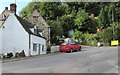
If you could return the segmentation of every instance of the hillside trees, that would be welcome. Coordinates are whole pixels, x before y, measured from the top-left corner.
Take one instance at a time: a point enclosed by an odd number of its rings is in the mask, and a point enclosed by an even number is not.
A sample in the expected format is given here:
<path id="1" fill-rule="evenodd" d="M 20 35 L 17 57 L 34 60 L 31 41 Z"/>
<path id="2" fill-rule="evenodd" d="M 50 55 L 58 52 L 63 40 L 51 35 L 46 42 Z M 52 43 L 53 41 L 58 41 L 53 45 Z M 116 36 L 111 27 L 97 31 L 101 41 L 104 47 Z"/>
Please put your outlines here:
<path id="1" fill-rule="evenodd" d="M 97 32 L 97 27 L 99 27 L 103 29 L 108 29 L 106 28 L 111 27 L 113 21 L 112 18 L 113 5 L 114 7 L 114 20 L 115 24 L 119 23 L 120 22 L 119 17 L 120 19 L 120 7 L 119 9 L 120 3 L 112 3 L 92 2 L 93 3 L 87 2 L 55 2 L 37 2 L 38 9 L 41 14 L 43 17 L 51 27 L 51 37 L 53 41 L 53 38 L 62 37 L 62 36 L 69 37 L 68 33 L 72 28 L 79 36 L 79 32 L 82 33 L 87 33 L 92 34 Z M 34 8 L 34 2 L 30 2 L 25 8 L 24 7 L 20 13 L 20 15 L 22 18 L 26 18 L 33 12 Z M 118 31 L 114 32 L 116 33 L 120 32 Z M 78 37 L 76 34 L 75 36 L 78 38 Z"/>

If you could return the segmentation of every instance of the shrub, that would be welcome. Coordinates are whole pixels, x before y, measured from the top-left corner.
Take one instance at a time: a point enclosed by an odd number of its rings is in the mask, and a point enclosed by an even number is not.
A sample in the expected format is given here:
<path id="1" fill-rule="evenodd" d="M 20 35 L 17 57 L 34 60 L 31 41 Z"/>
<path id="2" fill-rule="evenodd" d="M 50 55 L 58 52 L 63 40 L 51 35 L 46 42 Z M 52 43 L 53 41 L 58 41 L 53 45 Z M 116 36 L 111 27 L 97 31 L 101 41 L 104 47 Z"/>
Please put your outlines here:
<path id="1" fill-rule="evenodd" d="M 49 45 L 47 45 L 47 53 L 50 53 L 51 51 L 51 46 Z"/>
<path id="2" fill-rule="evenodd" d="M 115 30 L 114 28 L 115 33 L 113 35 L 113 28 L 112 27 L 108 27 L 108 28 L 103 30 L 102 32 L 98 32 L 97 35 L 96 39 L 99 41 L 103 42 L 104 47 L 105 46 L 110 45 L 111 41 L 114 40 L 119 40 L 120 42 L 120 26 L 115 26 Z"/>
<path id="3" fill-rule="evenodd" d="M 83 39 L 82 44 L 92 46 L 97 46 L 96 34 L 90 34 L 86 33 L 85 35 L 84 33 L 84 41 Z"/>
<path id="4" fill-rule="evenodd" d="M 116 26 L 115 29 L 115 38 L 114 36 L 115 39 L 120 41 L 120 26 Z"/>
<path id="5" fill-rule="evenodd" d="M 106 42 L 112 42 L 110 41 L 114 39 L 112 27 L 109 27 L 103 31 L 103 41 Z"/>

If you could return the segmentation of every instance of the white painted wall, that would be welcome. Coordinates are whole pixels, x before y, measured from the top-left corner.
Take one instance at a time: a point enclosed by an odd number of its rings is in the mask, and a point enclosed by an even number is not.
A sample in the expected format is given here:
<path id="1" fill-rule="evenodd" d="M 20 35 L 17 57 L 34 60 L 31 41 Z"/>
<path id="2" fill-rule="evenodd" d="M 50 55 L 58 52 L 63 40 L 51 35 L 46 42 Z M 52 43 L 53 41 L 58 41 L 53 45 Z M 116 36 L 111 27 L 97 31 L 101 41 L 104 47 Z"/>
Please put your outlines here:
<path id="1" fill-rule="evenodd" d="M 42 46 L 40 50 L 40 54 L 46 54 L 46 40 L 37 36 L 31 35 L 31 54 L 34 55 L 39 54 L 39 50 L 38 52 L 39 48 L 39 44 L 44 45 L 44 50 L 42 52 Z M 37 44 L 37 51 L 33 51 L 33 45 L 34 43 Z"/>
<path id="2" fill-rule="evenodd" d="M 5 27 L 2 32 L 3 40 L 2 38 L 3 46 L 3 53 L 7 53 L 11 52 L 15 54 L 17 52 L 22 52 L 20 51 L 24 50 L 27 57 L 29 53 L 29 35 L 25 30 L 21 24 L 19 22 L 14 14 L 10 14 L 10 15 L 7 19 L 3 25 L 4 27 L 5 25 Z"/>
<path id="3" fill-rule="evenodd" d="M 2 28 L 0 28 L 0 54 L 2 54 Z"/>
<path id="4" fill-rule="evenodd" d="M 43 44 L 44 45 L 44 49 L 42 52 L 42 48 L 41 46 L 40 54 L 46 54 L 46 40 L 40 37 L 33 35 L 31 35 L 31 42 L 30 40 L 31 44 L 31 48 L 29 51 L 29 35 L 25 30 L 18 20 L 17 19 L 15 15 L 14 14 L 10 14 L 10 15 L 4 23 L 3 26 L 6 28 L 2 28 L 2 31 L 0 28 L 0 45 L 1 43 L 0 48 L 2 50 L 3 54 L 12 52 L 15 56 L 15 53 L 20 52 L 23 50 L 25 51 L 26 56 L 29 56 L 29 54 L 31 55 L 35 55 L 39 54 L 38 47 L 40 43 L 42 47 Z M 33 51 L 33 43 L 37 44 L 38 45 L 37 47 L 37 51 Z"/>
<path id="5" fill-rule="evenodd" d="M 34 33 L 34 28 L 29 28 L 33 33 Z"/>

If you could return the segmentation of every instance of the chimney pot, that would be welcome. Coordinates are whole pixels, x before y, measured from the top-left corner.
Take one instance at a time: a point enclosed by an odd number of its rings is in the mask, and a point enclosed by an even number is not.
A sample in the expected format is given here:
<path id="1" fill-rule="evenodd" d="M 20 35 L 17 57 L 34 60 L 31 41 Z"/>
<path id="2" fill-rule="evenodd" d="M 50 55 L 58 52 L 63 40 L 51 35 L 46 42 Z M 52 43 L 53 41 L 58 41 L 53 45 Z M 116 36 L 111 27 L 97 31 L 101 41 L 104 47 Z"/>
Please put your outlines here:
<path id="1" fill-rule="evenodd" d="M 5 10 L 8 10 L 8 7 L 5 7 Z"/>
<path id="2" fill-rule="evenodd" d="M 10 4 L 10 12 L 12 13 L 16 13 L 16 9 L 17 5 L 15 4 Z"/>

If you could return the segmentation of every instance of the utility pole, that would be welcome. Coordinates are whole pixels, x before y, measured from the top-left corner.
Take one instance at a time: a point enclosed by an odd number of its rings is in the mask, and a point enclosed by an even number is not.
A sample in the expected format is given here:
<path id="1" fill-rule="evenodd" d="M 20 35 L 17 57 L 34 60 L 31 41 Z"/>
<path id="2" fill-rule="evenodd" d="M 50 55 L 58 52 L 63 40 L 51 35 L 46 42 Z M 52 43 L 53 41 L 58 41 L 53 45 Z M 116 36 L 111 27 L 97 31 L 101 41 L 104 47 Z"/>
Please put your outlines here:
<path id="1" fill-rule="evenodd" d="M 114 22 L 114 5 L 113 3 L 112 10 L 112 18 L 113 26 L 112 24 L 113 32 L 113 41 L 114 39 L 115 30 L 114 27 L 115 23 Z"/>
<path id="2" fill-rule="evenodd" d="M 16 0 L 15 0 L 15 4 L 16 4 Z"/>
<path id="3" fill-rule="evenodd" d="M 57 15 L 57 17 L 57 22 L 59 19 Z"/>

